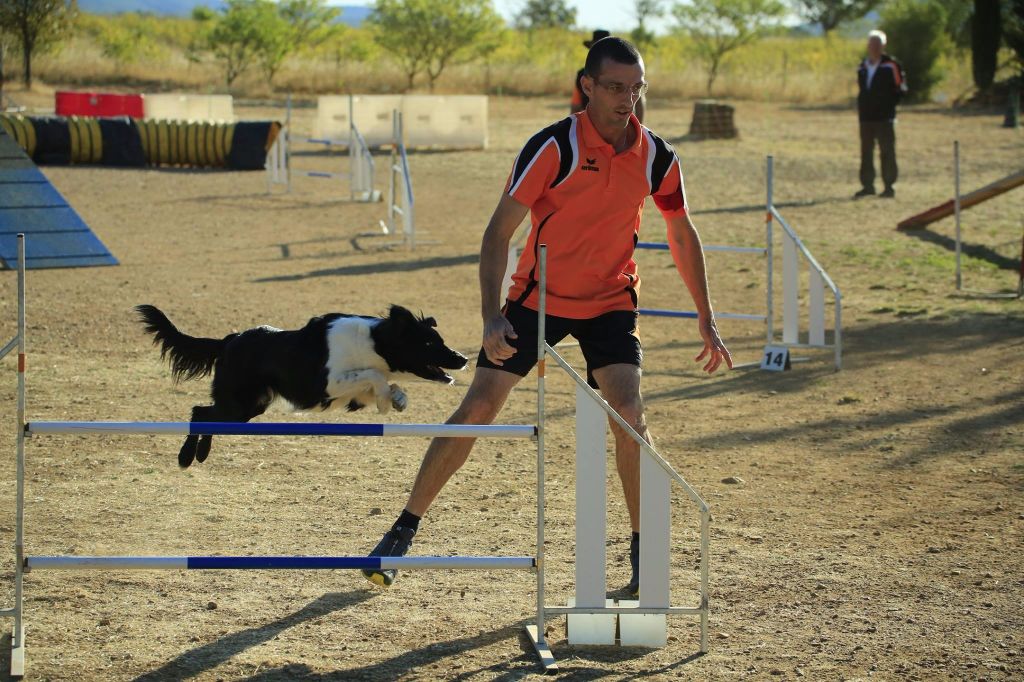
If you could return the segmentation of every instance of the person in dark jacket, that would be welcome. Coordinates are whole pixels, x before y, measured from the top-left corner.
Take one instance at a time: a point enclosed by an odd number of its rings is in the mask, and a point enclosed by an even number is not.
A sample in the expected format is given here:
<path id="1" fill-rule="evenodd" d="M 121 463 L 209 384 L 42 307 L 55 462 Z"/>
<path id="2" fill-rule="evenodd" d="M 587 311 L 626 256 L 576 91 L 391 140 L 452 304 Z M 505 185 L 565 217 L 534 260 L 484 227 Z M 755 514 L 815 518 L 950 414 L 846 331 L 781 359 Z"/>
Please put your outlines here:
<path id="1" fill-rule="evenodd" d="M 895 196 L 894 187 L 898 174 L 895 146 L 895 131 L 896 107 L 901 97 L 907 90 L 904 72 L 901 65 L 884 51 L 887 40 L 883 31 L 874 30 L 869 33 L 866 56 L 858 70 L 858 109 L 860 129 L 861 153 L 860 180 L 862 187 L 853 197 L 859 198 L 875 194 L 874 145 L 878 141 L 884 189 L 880 197 L 891 198 Z"/>
<path id="2" fill-rule="evenodd" d="M 570 113 L 576 113 L 586 109 L 589 99 L 582 89 L 581 80 L 585 73 L 585 69 L 581 68 L 576 75 L 570 109 Z M 591 40 L 583 41 L 583 45 L 589 49 L 594 43 L 611 35 L 607 30 L 598 29 L 593 31 Z M 642 95 L 634 107 L 634 113 L 642 124 L 644 119 L 646 104 L 646 97 Z"/>

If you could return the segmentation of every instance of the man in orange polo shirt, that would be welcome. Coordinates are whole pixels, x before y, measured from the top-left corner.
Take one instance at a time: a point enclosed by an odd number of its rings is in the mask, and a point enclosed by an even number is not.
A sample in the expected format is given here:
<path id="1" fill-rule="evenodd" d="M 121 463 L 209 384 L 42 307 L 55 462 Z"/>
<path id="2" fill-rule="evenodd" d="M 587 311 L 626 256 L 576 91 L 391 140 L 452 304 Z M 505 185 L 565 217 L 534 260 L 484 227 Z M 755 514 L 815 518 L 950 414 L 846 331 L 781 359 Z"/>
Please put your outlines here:
<path id="1" fill-rule="evenodd" d="M 515 161 L 504 192 L 485 231 L 481 245 L 480 272 L 483 339 L 475 376 L 460 406 L 447 422 L 454 424 L 487 424 L 495 419 L 513 388 L 537 362 L 537 249 L 540 242 L 548 245 L 546 341 L 553 346 L 569 334 L 578 340 L 586 360 L 588 380 L 635 430 L 649 440 L 640 388 L 642 351 L 637 331 L 637 299 L 640 281 L 633 256 L 645 199 L 651 195 L 666 220 L 670 248 L 678 270 L 696 306 L 704 348 L 696 358 L 709 373 L 733 361 L 718 333 L 710 300 L 700 239 L 689 218 L 679 159 L 671 146 L 639 123 L 632 110 L 647 88 L 642 60 L 635 47 L 620 38 L 610 37 L 595 42 L 588 55 L 582 85 L 589 98 L 587 108 L 540 131 L 527 142 Z M 472 439 L 437 438 L 429 445 L 405 509 L 370 556 L 402 556 L 409 550 L 420 520 L 447 481 L 466 461 L 474 444 Z M 639 578 L 639 446 L 612 420 L 617 463 L 633 531 L 630 554 L 632 577 L 626 589 L 636 595 Z M 499 301 L 510 240 L 528 211 L 531 215 L 532 228 L 505 304 Z M 363 571 L 368 580 L 386 587 L 394 581 L 397 570 Z"/>

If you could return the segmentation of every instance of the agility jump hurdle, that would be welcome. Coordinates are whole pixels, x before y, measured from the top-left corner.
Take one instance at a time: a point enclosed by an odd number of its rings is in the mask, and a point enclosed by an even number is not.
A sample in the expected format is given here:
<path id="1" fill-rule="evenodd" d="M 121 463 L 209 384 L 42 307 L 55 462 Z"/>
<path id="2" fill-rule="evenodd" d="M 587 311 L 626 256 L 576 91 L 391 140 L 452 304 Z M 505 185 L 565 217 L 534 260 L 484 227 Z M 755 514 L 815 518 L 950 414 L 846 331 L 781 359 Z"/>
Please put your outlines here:
<path id="1" fill-rule="evenodd" d="M 773 200 L 774 180 L 773 157 L 768 155 L 766 168 L 767 178 L 767 211 L 766 220 L 769 247 L 768 270 L 768 334 L 769 344 L 775 343 L 777 339 L 773 323 L 772 268 L 773 221 L 777 221 L 782 229 L 783 324 L 781 342 L 787 348 L 799 348 L 832 350 L 834 355 L 834 365 L 837 371 L 842 368 L 842 297 L 839 289 L 775 206 Z M 806 299 L 808 304 L 806 341 L 801 341 L 801 304 L 800 260 L 801 256 L 808 269 L 808 278 Z M 833 298 L 832 337 L 830 344 L 827 339 L 827 328 L 825 292 L 826 288 L 831 292 Z"/>
<path id="2" fill-rule="evenodd" d="M 354 122 L 351 115 L 352 99 L 348 98 L 350 113 L 347 140 L 327 137 L 293 138 L 291 124 L 292 102 L 290 93 L 287 98 L 286 123 L 268 152 L 265 165 L 267 173 L 267 191 L 272 193 L 274 185 L 285 185 L 287 193 L 291 192 L 293 174 L 308 177 L 332 180 L 349 179 L 350 201 L 375 202 L 380 200 L 380 192 L 374 189 L 375 165 L 370 149 Z M 324 146 L 329 154 L 335 146 L 346 146 L 349 159 L 349 172 L 338 172 L 295 169 L 292 163 L 292 142 L 302 142 Z"/>
<path id="3" fill-rule="evenodd" d="M 0 610 L 0 616 L 13 617 L 11 675 L 23 677 L 25 661 L 25 631 L 23 619 L 24 573 L 47 570 L 319 570 L 388 569 L 531 570 L 537 575 L 536 621 L 525 628 L 545 670 L 558 669 L 545 636 L 545 621 L 551 615 L 567 615 L 571 644 L 614 644 L 617 620 L 623 644 L 666 645 L 666 615 L 699 616 L 701 653 L 708 649 L 710 511 L 704 499 L 543 339 L 546 304 L 546 245 L 539 246 L 540 299 L 537 383 L 537 422 L 533 425 L 357 424 L 56 421 L 26 421 L 25 258 L 24 235 L 18 235 L 18 334 L 0 350 L 0 358 L 18 348 L 18 388 L 17 395 L 15 573 L 14 607 Z M 437 556 L 415 557 L 313 556 L 38 556 L 25 554 L 25 441 L 29 436 L 109 434 L 187 435 L 483 437 L 534 439 L 537 459 L 537 542 L 534 556 Z M 564 607 L 545 605 L 545 366 L 549 356 L 577 384 L 577 499 L 576 594 L 574 603 Z M 641 447 L 641 565 L 639 602 L 610 605 L 605 599 L 605 470 L 607 419 L 612 419 Z M 672 607 L 669 600 L 670 521 L 670 487 L 673 481 L 681 485 L 700 512 L 700 604 L 695 607 Z"/>
<path id="4" fill-rule="evenodd" d="M 389 164 L 389 186 L 387 204 L 387 222 L 381 221 L 380 226 L 384 234 L 402 234 L 402 243 L 413 249 L 417 246 L 414 207 L 414 197 L 405 142 L 404 118 L 402 111 L 394 110 L 393 115 L 393 141 Z M 401 224 L 397 223 L 400 216 Z"/>

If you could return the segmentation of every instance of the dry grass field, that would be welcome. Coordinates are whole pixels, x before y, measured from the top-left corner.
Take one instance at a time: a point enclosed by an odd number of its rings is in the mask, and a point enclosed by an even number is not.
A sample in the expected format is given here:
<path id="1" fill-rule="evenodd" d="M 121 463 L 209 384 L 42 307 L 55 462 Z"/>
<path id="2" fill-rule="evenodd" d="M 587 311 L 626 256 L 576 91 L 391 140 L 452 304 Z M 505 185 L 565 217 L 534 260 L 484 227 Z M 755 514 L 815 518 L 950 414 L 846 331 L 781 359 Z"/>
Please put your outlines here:
<path id="1" fill-rule="evenodd" d="M 763 243 L 764 156 L 776 155 L 778 204 L 843 292 L 846 350 L 840 373 L 822 353 L 782 374 L 738 370 L 704 377 L 692 360 L 699 347 L 693 323 L 645 318 L 645 394 L 656 445 L 713 506 L 711 650 L 697 657 L 698 629 L 690 618 L 671 621 L 669 646 L 660 650 L 569 647 L 562 619 L 550 619 L 547 630 L 566 679 L 1020 679 L 1024 674 L 1024 303 L 954 295 L 950 219 L 912 236 L 895 232 L 896 222 L 951 195 L 952 139 L 962 140 L 965 188 L 975 188 L 1021 167 L 1021 133 L 1000 128 L 1001 116 L 924 108 L 904 111 L 898 129 L 901 176 L 897 199 L 854 201 L 857 154 L 855 114 L 845 108 L 737 103 L 738 141 L 685 142 L 691 103 L 653 100 L 650 126 L 678 144 L 694 218 L 707 244 Z M 384 206 L 348 203 L 346 189 L 315 180 L 298 181 L 293 194 L 267 196 L 263 174 L 71 167 L 43 169 L 122 262 L 115 268 L 31 271 L 28 279 L 29 419 L 178 420 L 206 396 L 206 382 L 175 385 L 131 313 L 133 304 L 156 303 L 186 332 L 214 336 L 262 323 L 294 328 L 322 311 L 377 313 L 394 301 L 435 316 L 449 344 L 473 352 L 480 343 L 476 267 L 480 235 L 520 144 L 534 131 L 565 113 L 562 100 L 492 98 L 489 150 L 412 155 L 419 227 L 435 242 L 411 252 L 372 235 Z M 540 677 L 531 648 L 521 633 L 535 599 L 529 574 L 440 572 L 406 573 L 386 592 L 347 572 L 33 573 L 26 577 L 28 672 L 33 680 L 508 680 Z M 425 446 L 421 440 L 218 438 L 208 462 L 181 472 L 176 465 L 177 439 L 156 437 L 37 438 L 27 443 L 27 551 L 31 554 L 353 554 L 368 551 L 400 510 Z M 416 554 L 529 553 L 534 535 L 533 454 L 526 442 L 483 441 L 423 522 Z M 565 602 L 572 586 L 572 385 L 551 371 L 548 474 L 549 602 Z M 1015 288 L 1024 206 L 1024 189 L 965 212 L 966 286 L 983 292 Z M 708 268 L 718 310 L 755 313 L 764 308 L 763 260 L 711 253 Z M 673 599 L 681 605 L 696 601 L 696 514 L 678 490 L 674 497 Z M 642 253 L 643 305 L 678 307 L 686 292 L 664 254 Z M 456 406 L 470 374 L 448 389 L 410 380 L 408 421 L 439 422 Z M 609 483 L 609 585 L 627 578 L 625 513 L 615 480 Z M 765 333 L 757 324 L 723 321 L 721 329 L 739 362 L 757 360 Z M 0 494 L 13 511 L 14 428 L 0 436 Z M 536 387 L 529 378 L 514 393 L 502 420 L 531 422 Z M 1 332 L 14 334 L 14 272 L 0 276 Z M 9 359 L 0 393 L 0 420 L 14 426 L 15 370 Z M 655 207 L 648 206 L 642 238 L 659 240 L 665 233 Z M 13 545 L 13 512 L 0 516 L 0 547 Z M 2 602 L 10 602 L 12 561 L 3 563 Z M 323 169 L 332 161 L 310 153 L 296 160 Z M 280 111 L 242 107 L 243 117 L 280 116 Z M 317 415 L 270 415 L 263 419 L 317 420 Z"/>

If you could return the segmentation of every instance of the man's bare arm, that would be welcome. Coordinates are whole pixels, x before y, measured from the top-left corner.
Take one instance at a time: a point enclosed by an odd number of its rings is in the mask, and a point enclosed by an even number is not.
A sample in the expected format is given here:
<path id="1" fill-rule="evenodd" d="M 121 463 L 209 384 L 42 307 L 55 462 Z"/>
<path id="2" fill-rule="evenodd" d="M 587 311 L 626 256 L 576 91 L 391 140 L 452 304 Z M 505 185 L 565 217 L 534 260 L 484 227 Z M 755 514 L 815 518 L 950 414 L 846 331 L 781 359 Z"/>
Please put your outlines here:
<path id="1" fill-rule="evenodd" d="M 715 371 L 723 361 L 731 368 L 732 358 L 717 330 L 710 298 L 703 250 L 699 235 L 688 215 L 667 217 L 668 241 L 675 264 L 694 302 L 698 315 L 698 324 L 700 333 L 705 345 L 701 353 L 696 357 L 697 361 L 707 358 L 704 370 L 710 373 Z"/>
<path id="2" fill-rule="evenodd" d="M 502 303 L 500 299 L 503 281 L 507 266 L 509 244 L 514 233 L 525 217 L 529 209 L 504 192 L 484 232 L 481 247 L 479 273 L 481 293 L 481 313 L 484 323 L 483 348 L 489 360 L 499 366 L 516 352 L 506 341 L 506 337 L 516 338 L 515 330 L 500 313 Z"/>

